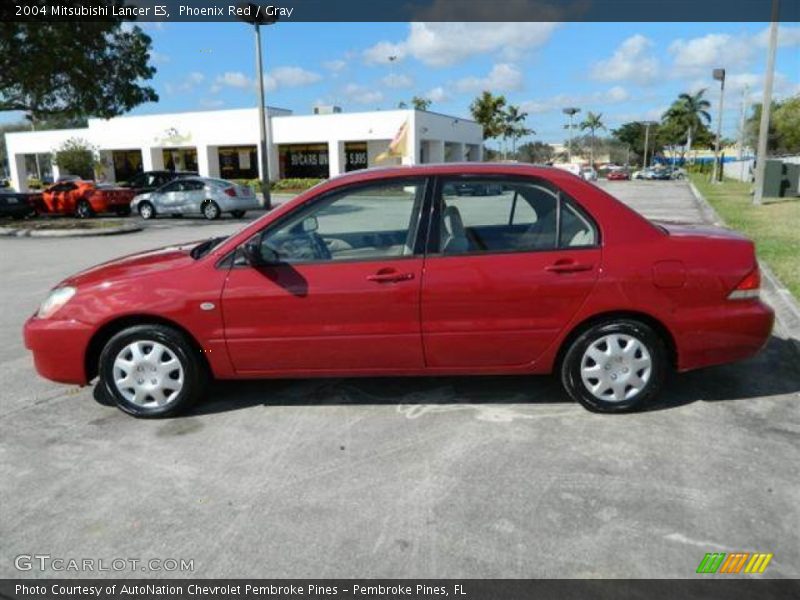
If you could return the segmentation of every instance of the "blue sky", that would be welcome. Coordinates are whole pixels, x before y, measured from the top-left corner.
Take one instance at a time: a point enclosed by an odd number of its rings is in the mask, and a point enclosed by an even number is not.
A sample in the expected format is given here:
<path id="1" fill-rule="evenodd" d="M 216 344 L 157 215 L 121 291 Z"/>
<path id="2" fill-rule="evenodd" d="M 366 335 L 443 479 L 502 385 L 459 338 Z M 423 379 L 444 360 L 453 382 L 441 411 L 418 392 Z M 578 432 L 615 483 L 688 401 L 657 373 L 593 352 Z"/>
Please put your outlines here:
<path id="1" fill-rule="evenodd" d="M 315 103 L 338 104 L 346 111 L 389 109 L 417 94 L 432 98 L 431 110 L 467 117 L 469 102 L 484 88 L 500 93 L 529 113 L 528 126 L 537 131 L 534 139 L 560 143 L 564 138 L 562 107 L 572 105 L 602 113 L 610 129 L 629 119 L 657 119 L 679 92 L 707 87 L 716 112 L 719 85 L 711 79 L 711 68 L 721 66 L 729 71 L 723 125 L 724 135 L 735 136 L 746 85 L 751 100 L 760 100 L 766 51 L 766 23 L 295 23 L 283 22 L 264 30 L 264 67 L 268 77 L 267 104 L 293 109 L 296 114 L 307 114 Z M 159 71 L 152 82 L 160 96 L 159 103 L 137 107 L 136 114 L 253 106 L 255 102 L 253 32 L 247 25 L 235 23 L 144 23 L 144 27 L 153 40 L 153 62 Z M 800 93 L 800 25 L 781 25 L 775 93 L 779 97 Z"/>

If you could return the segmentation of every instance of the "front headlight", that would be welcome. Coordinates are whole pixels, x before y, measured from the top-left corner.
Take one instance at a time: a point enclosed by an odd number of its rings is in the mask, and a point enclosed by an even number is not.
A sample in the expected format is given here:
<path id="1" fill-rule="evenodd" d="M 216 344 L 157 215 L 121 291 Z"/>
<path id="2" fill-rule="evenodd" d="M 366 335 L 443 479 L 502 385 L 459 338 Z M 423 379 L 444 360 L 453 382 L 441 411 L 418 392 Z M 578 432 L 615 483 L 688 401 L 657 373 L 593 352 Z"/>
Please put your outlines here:
<path id="1" fill-rule="evenodd" d="M 73 297 L 76 292 L 76 288 L 69 286 L 65 286 L 54 289 L 41 304 L 37 312 L 37 317 L 43 319 L 48 318 L 61 308 Z"/>

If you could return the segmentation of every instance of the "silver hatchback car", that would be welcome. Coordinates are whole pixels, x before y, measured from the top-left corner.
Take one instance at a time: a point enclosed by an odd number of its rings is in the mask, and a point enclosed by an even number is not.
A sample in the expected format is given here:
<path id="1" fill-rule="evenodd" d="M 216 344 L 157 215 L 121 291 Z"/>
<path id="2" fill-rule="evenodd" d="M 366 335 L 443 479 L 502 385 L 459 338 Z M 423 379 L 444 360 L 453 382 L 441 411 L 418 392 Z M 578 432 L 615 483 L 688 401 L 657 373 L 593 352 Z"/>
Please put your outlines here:
<path id="1" fill-rule="evenodd" d="M 160 215 L 176 216 L 190 214 L 200 214 L 210 220 L 217 219 L 223 213 L 228 213 L 237 218 L 243 217 L 247 211 L 262 208 L 251 187 L 238 185 L 227 180 L 203 177 L 186 177 L 174 180 L 150 192 L 138 195 L 131 201 L 131 209 L 145 219 L 150 219 Z"/>

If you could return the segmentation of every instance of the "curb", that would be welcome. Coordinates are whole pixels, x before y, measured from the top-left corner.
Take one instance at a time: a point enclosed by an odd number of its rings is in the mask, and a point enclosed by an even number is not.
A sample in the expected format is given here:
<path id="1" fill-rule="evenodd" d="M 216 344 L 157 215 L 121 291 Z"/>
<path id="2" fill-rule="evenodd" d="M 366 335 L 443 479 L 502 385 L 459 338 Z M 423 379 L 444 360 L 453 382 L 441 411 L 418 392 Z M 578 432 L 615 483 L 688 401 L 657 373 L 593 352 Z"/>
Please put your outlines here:
<path id="1" fill-rule="evenodd" d="M 765 284 L 763 290 L 770 306 L 775 310 L 778 329 L 783 332 L 792 344 L 796 352 L 800 355 L 800 305 L 790 292 L 763 261 L 759 261 L 759 265 Z M 692 193 L 705 221 L 718 226 L 726 226 L 725 222 L 692 182 L 688 182 Z"/>
<path id="2" fill-rule="evenodd" d="M 11 237 L 57 238 L 74 237 L 104 236 L 126 234 L 140 231 L 144 228 L 138 225 L 129 225 L 124 227 L 89 229 L 77 229 L 73 230 L 65 229 L 28 229 L 20 228 L 0 227 L 0 236 Z"/>

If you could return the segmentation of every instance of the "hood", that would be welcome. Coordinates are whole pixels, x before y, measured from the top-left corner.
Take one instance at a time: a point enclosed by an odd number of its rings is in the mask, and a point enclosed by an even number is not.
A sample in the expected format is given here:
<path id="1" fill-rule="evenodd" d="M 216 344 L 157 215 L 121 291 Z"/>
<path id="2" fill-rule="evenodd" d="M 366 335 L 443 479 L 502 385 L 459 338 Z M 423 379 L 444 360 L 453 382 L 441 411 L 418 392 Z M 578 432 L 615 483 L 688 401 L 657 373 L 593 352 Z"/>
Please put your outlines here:
<path id="1" fill-rule="evenodd" d="M 699 237 L 731 240 L 750 241 L 747 237 L 735 231 L 729 229 L 707 225 L 699 225 L 654 221 L 654 223 L 663 229 L 672 237 Z"/>
<path id="2" fill-rule="evenodd" d="M 190 255 L 191 249 L 200 241 L 178 246 L 169 246 L 122 257 L 85 270 L 66 279 L 60 285 L 84 286 L 112 281 L 116 281 L 170 270 L 183 268 L 196 262 Z"/>

